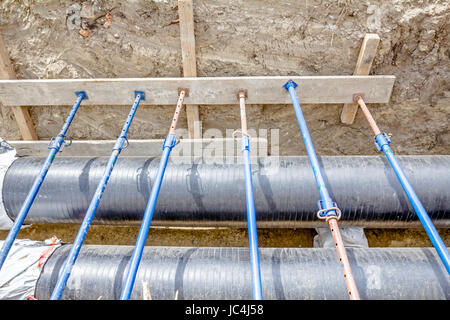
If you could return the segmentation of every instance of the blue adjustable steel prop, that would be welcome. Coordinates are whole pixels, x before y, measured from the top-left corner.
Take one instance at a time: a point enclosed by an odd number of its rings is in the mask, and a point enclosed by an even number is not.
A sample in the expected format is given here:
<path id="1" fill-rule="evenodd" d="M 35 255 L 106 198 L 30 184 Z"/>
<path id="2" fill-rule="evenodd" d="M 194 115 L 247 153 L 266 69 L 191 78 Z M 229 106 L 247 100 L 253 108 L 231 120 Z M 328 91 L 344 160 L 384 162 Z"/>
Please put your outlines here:
<path id="1" fill-rule="evenodd" d="M 174 134 L 183 103 L 184 97 L 188 95 L 188 90 L 183 88 L 178 91 L 180 92 L 173 120 L 168 134 L 162 146 L 163 152 L 155 179 L 152 188 L 138 236 L 135 246 L 128 269 L 125 281 L 121 293 L 120 300 L 129 300 L 132 292 L 142 255 L 152 218 L 156 205 L 168 160 L 171 151 L 175 146 L 177 142 L 177 136 Z"/>
<path id="2" fill-rule="evenodd" d="M 245 182 L 246 198 L 247 216 L 248 224 L 249 244 L 251 267 L 253 300 L 263 300 L 262 291 L 259 252 L 258 244 L 255 209 L 253 191 L 250 157 L 250 144 L 247 127 L 245 104 L 246 92 L 242 90 L 237 94 L 240 102 L 241 121 L 242 129 L 242 150 L 244 162 Z"/>
<path id="3" fill-rule="evenodd" d="M 34 201 L 45 178 L 57 153 L 62 151 L 63 146 L 69 146 L 71 143 L 71 138 L 67 144 L 65 141 L 67 131 L 83 99 L 88 99 L 85 91 L 75 92 L 78 97 L 58 136 L 52 138 L 48 148 L 50 149 L 49 153 L 27 196 L 11 228 L 0 252 L 0 271 L 2 267 L 22 225 Z"/>
<path id="4" fill-rule="evenodd" d="M 112 153 L 106 166 L 103 173 L 102 178 L 98 185 L 94 195 L 88 208 L 75 240 L 68 255 L 51 296 L 51 300 L 59 300 L 63 293 L 66 284 L 76 260 L 91 223 L 101 199 L 115 164 L 119 155 L 123 148 L 127 146 L 128 141 L 126 136 L 134 116 L 141 100 L 145 100 L 145 94 L 141 91 L 135 91 L 135 100 L 120 134 L 113 148 Z"/>
<path id="5" fill-rule="evenodd" d="M 297 84 L 290 79 L 283 87 L 289 92 L 304 141 L 315 178 L 321 198 L 321 199 L 318 203 L 319 210 L 317 216 L 326 220 L 329 224 L 336 246 L 337 251 L 348 290 L 349 295 L 352 300 L 359 300 L 359 294 L 353 276 L 340 233 L 337 222 L 341 214 L 339 209 L 330 196 L 327 189 L 318 159 L 316 155 L 308 129 L 295 91 Z"/>
<path id="6" fill-rule="evenodd" d="M 365 103 L 361 94 L 354 95 L 355 102 L 358 103 L 365 115 L 375 135 L 375 144 L 378 150 L 379 151 L 383 151 L 396 175 L 410 202 L 436 250 L 448 273 L 450 274 L 450 258 L 449 253 L 446 247 L 418 197 L 399 164 L 390 146 L 390 140 L 388 135 L 384 132 L 380 131 L 369 111 Z"/>

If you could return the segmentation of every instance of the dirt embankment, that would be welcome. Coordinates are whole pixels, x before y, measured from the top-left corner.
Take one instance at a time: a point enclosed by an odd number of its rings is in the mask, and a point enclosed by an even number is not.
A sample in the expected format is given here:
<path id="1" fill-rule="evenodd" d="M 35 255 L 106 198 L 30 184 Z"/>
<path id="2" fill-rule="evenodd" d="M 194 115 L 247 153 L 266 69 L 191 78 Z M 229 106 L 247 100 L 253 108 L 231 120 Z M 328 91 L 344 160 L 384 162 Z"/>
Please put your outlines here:
<path id="1" fill-rule="evenodd" d="M 450 116 L 450 53 L 448 45 L 450 8 L 448 1 L 380 1 L 331 1 L 319 0 L 297 1 L 233 1 L 218 0 L 214 1 L 195 1 L 194 10 L 198 76 L 291 75 L 352 75 L 363 36 L 367 31 L 379 34 L 381 41 L 373 66 L 372 74 L 394 74 L 397 78 L 391 101 L 388 105 L 373 106 L 372 110 L 381 128 L 393 134 L 393 150 L 402 154 L 450 154 L 449 120 Z M 136 0 L 125 4 L 118 0 L 73 1 L 41 0 L 17 1 L 5 0 L 0 5 L 0 28 L 19 78 L 162 77 L 182 77 L 177 4 L 175 0 L 161 1 Z M 375 154 L 371 133 L 362 115 L 358 113 L 355 123 L 349 127 L 340 123 L 340 105 L 304 105 L 304 112 L 318 153 L 331 155 L 362 154 Z M 248 124 L 253 129 L 279 129 L 280 151 L 283 155 L 305 154 L 292 108 L 288 105 L 248 106 Z M 129 107 L 82 107 L 70 129 L 70 135 L 75 139 L 114 139 L 118 134 Z M 164 138 L 173 109 L 164 107 L 143 107 L 138 112 L 129 133 L 129 138 Z M 239 128 L 239 108 L 200 106 L 204 134 L 213 127 L 225 134 L 227 129 Z M 48 139 L 58 131 L 69 108 L 32 108 L 31 112 L 40 139 Z M 19 139 L 20 135 L 10 111 L 3 107 L 0 119 L 0 136 L 7 139 Z M 183 116 L 179 128 L 186 127 L 186 120 Z M 82 28 L 87 30 L 86 37 L 79 34 Z M 107 23 L 106 13 L 110 13 L 111 23 Z"/>
<path id="2" fill-rule="evenodd" d="M 145 245 L 157 246 L 232 247 L 248 247 L 247 229 L 237 228 L 174 228 L 152 227 Z M 424 229 L 416 228 L 412 229 L 364 229 L 370 247 L 428 247 L 432 245 Z M 313 238 L 316 233 L 313 229 L 281 229 L 259 228 L 258 233 L 258 242 L 261 247 L 282 247 L 307 248 L 313 246 Z M 91 225 L 84 244 L 131 245 L 135 245 L 139 230 L 139 226 L 117 226 Z M 76 236 L 79 225 L 56 225 L 42 224 L 25 228 L 20 231 L 19 238 L 25 238 L 35 240 L 42 240 L 50 238 L 54 235 L 66 242 L 72 243 Z M 450 229 L 439 229 L 438 231 L 446 246 L 450 246 Z M 5 239 L 8 231 L 0 231 L 0 239 Z"/>

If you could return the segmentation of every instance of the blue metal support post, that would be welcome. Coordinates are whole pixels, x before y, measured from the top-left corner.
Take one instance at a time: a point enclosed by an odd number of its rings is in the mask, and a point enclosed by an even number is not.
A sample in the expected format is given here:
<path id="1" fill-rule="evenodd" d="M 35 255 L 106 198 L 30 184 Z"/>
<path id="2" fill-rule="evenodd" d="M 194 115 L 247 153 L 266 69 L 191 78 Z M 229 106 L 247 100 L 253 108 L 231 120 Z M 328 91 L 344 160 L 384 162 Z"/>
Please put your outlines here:
<path id="1" fill-rule="evenodd" d="M 384 132 L 381 132 L 366 105 L 363 99 L 363 94 L 356 94 L 354 97 L 354 101 L 360 106 L 370 125 L 375 135 L 375 144 L 378 150 L 383 152 L 388 160 L 408 198 L 416 213 L 430 239 L 445 267 L 448 273 L 450 274 L 450 258 L 449 253 L 446 247 L 438 233 L 430 218 L 418 197 L 399 164 L 390 146 L 391 142 L 388 135 Z"/>
<path id="2" fill-rule="evenodd" d="M 63 144 L 67 146 L 71 145 L 71 139 L 69 143 L 65 143 L 66 134 L 73 119 L 83 99 L 88 99 L 85 91 L 75 92 L 77 99 L 61 130 L 57 136 L 52 138 L 48 148 L 50 149 L 49 153 L 44 163 L 29 192 L 3 244 L 0 254 L 0 271 L 4 263 L 10 250 L 31 207 L 48 172 L 57 153 L 62 151 Z"/>
<path id="3" fill-rule="evenodd" d="M 242 90 L 238 92 L 238 96 L 240 103 L 241 124 L 242 130 L 242 150 L 244 162 L 245 182 L 246 197 L 247 217 L 248 225 L 249 245 L 251 266 L 252 282 L 252 291 L 254 300 L 263 300 L 262 290 L 260 264 L 258 243 L 255 208 L 254 202 L 252 178 L 250 158 L 250 144 L 247 125 L 245 105 L 246 91 Z"/>
<path id="4" fill-rule="evenodd" d="M 325 219 L 329 224 L 331 232 L 335 241 L 337 251 L 347 287 L 350 299 L 355 300 L 359 300 L 360 298 L 348 260 L 343 242 L 340 233 L 337 222 L 341 215 L 340 211 L 335 202 L 331 199 L 326 186 L 318 159 L 313 146 L 312 141 L 298 100 L 295 89 L 298 85 L 290 79 L 283 87 L 289 92 L 303 138 L 315 178 L 321 198 L 321 199 L 318 203 L 319 210 L 317 214 L 319 218 Z"/>
<path id="5" fill-rule="evenodd" d="M 120 300 L 130 300 L 131 295 L 137 274 L 143 251 L 148 234 L 149 229 L 157 201 L 170 153 L 177 143 L 177 137 L 175 133 L 176 127 L 185 96 L 188 96 L 188 89 L 184 88 L 179 88 L 179 97 L 174 115 L 169 132 L 162 146 L 163 152 L 155 179 L 152 188 L 138 236 L 135 246 L 128 269 L 125 281 L 121 293 Z"/>
<path id="6" fill-rule="evenodd" d="M 99 183 L 86 213 L 77 235 L 62 269 L 55 287 L 51 296 L 51 300 L 59 300 L 63 293 L 66 284 L 76 260 L 91 223 L 99 204 L 115 164 L 120 153 L 128 141 L 126 136 L 137 109 L 141 100 L 145 100 L 145 94 L 141 91 L 135 91 L 135 100 L 123 127 L 121 133 L 114 146 L 111 155 L 103 173 L 102 178 Z"/>

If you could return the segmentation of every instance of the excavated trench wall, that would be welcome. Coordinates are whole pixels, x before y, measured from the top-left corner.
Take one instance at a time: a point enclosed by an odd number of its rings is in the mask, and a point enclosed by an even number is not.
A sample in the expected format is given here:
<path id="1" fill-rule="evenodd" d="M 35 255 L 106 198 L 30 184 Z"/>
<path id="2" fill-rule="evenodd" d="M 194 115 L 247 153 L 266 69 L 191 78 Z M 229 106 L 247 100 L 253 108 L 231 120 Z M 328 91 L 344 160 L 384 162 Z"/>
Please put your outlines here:
<path id="1" fill-rule="evenodd" d="M 397 78 L 390 103 L 371 107 L 381 129 L 393 133 L 393 150 L 402 154 L 450 154 L 450 87 L 449 83 L 450 65 L 448 42 L 450 4 L 446 1 L 351 1 L 330 1 L 320 0 L 286 1 L 257 0 L 239 1 L 219 0 L 196 1 L 194 6 L 197 70 L 199 76 L 300 75 L 352 75 L 364 33 L 377 33 L 381 39 L 371 74 L 394 74 Z M 182 76 L 177 1 L 171 0 L 96 1 L 24 0 L 18 1 L 2 0 L 0 6 L 0 27 L 18 78 L 173 77 Z M 341 105 L 304 105 L 304 112 L 318 153 L 329 155 L 376 154 L 371 133 L 362 114 L 358 113 L 354 124 L 348 127 L 340 122 Z M 248 127 L 255 129 L 279 129 L 280 154 L 285 155 L 306 155 L 292 108 L 288 105 L 254 105 L 248 107 Z M 73 139 L 113 139 L 119 134 L 120 126 L 128 111 L 128 107 L 105 107 L 101 108 L 85 107 L 80 109 L 70 130 Z M 139 110 L 129 133 L 129 138 L 146 139 L 165 137 L 173 108 L 147 106 Z M 238 106 L 200 106 L 204 135 L 225 136 L 227 130 L 240 127 Z M 69 109 L 52 107 L 29 108 L 40 139 L 48 139 L 56 133 Z M 8 140 L 21 139 L 11 111 L 3 107 L 0 122 L 0 136 Z M 107 12 L 111 12 L 111 25 L 105 26 Z M 87 38 L 78 33 L 83 27 L 88 31 Z M 178 127 L 186 128 L 186 117 Z"/>
<path id="2" fill-rule="evenodd" d="M 353 73 L 363 36 L 367 33 L 377 33 L 381 39 L 370 74 L 392 74 L 397 77 L 390 103 L 370 106 L 381 129 L 393 133 L 392 149 L 399 154 L 450 154 L 449 120 L 450 116 L 450 51 L 448 46 L 450 7 L 448 1 L 397 0 L 347 1 L 304 0 L 300 1 L 216 0 L 205 1 L 195 0 L 194 6 L 197 67 L 198 76 L 300 75 L 349 75 Z M 179 33 L 177 0 L 91 1 L 54 0 L 1 0 L 0 5 L 0 29 L 19 79 L 127 77 L 178 77 L 183 75 Z M 303 105 L 304 112 L 316 150 L 321 155 L 371 155 L 377 153 L 372 141 L 372 134 L 360 111 L 353 125 L 343 125 L 340 121 L 341 105 Z M 279 133 L 280 155 L 306 155 L 291 105 L 250 105 L 247 110 L 249 129 L 269 130 L 269 144 L 272 134 Z M 130 107 L 83 107 L 79 110 L 69 131 L 72 139 L 115 139 Z M 160 106 L 140 107 L 129 131 L 129 139 L 165 138 L 173 108 Z M 201 105 L 200 110 L 204 137 L 225 136 L 240 126 L 238 106 L 213 106 Z M 70 108 L 51 107 L 29 107 L 40 139 L 49 139 L 58 131 Z M 0 136 L 8 140 L 20 140 L 20 135 L 11 110 L 1 106 L 0 119 Z M 56 228 L 70 240 L 71 229 Z M 186 128 L 186 118 L 183 114 L 179 128 Z M 42 227 L 29 229 L 31 233 L 49 229 Z M 104 16 L 107 12 L 112 16 L 110 26 Z M 109 231 L 103 231 L 104 239 L 110 238 Z M 401 243 L 408 245 L 409 236 Z"/>

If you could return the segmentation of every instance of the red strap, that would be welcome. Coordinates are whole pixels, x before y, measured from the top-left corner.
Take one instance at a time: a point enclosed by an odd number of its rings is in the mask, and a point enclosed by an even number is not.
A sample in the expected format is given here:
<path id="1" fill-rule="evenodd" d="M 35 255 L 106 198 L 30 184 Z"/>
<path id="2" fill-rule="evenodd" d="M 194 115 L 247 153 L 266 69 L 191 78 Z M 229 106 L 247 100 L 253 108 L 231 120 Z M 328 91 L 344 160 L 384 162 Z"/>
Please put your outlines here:
<path id="1" fill-rule="evenodd" d="M 51 240 L 50 246 L 46 249 L 40 257 L 38 261 L 38 263 L 37 267 L 40 268 L 42 268 L 41 267 L 48 257 L 53 250 L 54 249 L 54 245 L 57 243 L 58 239 L 56 236 L 53 236 Z"/>

